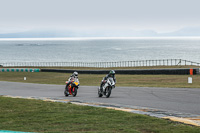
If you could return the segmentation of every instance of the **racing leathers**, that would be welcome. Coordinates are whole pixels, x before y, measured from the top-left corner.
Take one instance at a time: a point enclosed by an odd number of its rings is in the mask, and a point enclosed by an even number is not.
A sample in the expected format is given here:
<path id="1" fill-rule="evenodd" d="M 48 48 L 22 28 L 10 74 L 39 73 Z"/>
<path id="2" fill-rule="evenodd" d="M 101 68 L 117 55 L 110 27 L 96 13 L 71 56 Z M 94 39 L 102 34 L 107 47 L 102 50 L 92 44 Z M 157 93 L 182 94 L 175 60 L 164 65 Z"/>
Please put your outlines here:
<path id="1" fill-rule="evenodd" d="M 100 85 L 100 90 L 102 91 L 103 90 L 103 86 L 106 82 L 108 78 L 113 78 L 114 82 L 116 82 L 116 80 L 115 75 L 111 74 L 113 75 L 109 74 L 105 76 L 102 81 Z"/>

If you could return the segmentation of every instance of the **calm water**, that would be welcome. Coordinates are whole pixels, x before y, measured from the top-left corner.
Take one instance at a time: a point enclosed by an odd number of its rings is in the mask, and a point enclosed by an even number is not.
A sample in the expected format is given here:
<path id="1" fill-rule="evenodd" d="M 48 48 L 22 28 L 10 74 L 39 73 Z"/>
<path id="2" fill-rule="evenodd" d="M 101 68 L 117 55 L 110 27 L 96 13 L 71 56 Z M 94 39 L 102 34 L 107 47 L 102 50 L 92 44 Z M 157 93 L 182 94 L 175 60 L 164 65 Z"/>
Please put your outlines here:
<path id="1" fill-rule="evenodd" d="M 88 62 L 111 61 L 119 61 L 144 60 L 167 59 L 184 59 L 197 62 L 200 62 L 200 39 L 195 39 L 189 38 L 191 39 L 97 39 L 75 40 L 29 40 L 20 41 L 14 40 L 0 40 L 0 63 L 11 62 Z"/>

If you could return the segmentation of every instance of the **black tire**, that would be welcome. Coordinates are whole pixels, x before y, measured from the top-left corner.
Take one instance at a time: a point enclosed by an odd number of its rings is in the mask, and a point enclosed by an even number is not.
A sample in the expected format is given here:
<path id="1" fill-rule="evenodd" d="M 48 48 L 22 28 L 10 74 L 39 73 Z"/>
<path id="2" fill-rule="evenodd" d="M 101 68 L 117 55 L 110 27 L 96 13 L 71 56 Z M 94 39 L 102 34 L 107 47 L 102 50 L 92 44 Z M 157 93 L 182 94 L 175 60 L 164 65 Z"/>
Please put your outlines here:
<path id="1" fill-rule="evenodd" d="M 72 94 L 74 98 L 77 95 L 77 88 L 76 87 L 74 89 L 72 89 Z M 75 90 L 73 91 L 73 90 Z"/>
<path id="2" fill-rule="evenodd" d="M 65 88 L 64 94 L 67 98 L 68 95 L 68 89 L 67 84 Z"/>
<path id="3" fill-rule="evenodd" d="M 98 87 L 98 96 L 101 97 L 103 96 Z"/>
<path id="4" fill-rule="evenodd" d="M 107 92 L 105 92 L 106 94 L 105 93 L 107 99 L 108 98 L 110 97 L 112 88 L 111 87 L 107 87 L 105 91 Z"/>

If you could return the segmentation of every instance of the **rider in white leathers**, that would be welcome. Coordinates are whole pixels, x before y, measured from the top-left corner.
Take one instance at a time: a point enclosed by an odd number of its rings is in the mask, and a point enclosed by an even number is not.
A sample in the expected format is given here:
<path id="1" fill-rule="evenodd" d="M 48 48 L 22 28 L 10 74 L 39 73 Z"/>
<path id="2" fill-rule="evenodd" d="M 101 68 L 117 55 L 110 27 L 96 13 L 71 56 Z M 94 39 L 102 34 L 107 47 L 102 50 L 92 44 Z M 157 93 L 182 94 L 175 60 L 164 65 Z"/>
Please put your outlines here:
<path id="1" fill-rule="evenodd" d="M 103 88 L 102 88 L 108 78 L 111 78 L 109 77 L 113 78 L 114 82 L 116 82 L 115 73 L 114 69 L 113 71 L 112 69 L 107 76 L 106 74 L 106 77 L 104 77 L 100 85 L 101 92 Z"/>

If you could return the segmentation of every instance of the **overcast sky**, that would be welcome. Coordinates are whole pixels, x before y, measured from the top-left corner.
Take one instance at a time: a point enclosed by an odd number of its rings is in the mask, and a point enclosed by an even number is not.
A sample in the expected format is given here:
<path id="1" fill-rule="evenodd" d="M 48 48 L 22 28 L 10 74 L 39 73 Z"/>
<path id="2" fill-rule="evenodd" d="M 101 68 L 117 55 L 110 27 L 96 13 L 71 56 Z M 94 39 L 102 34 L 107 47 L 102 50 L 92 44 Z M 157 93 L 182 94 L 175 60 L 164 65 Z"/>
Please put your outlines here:
<path id="1" fill-rule="evenodd" d="M 200 27 L 200 0 L 0 0 L 0 33 L 18 32 L 19 31 L 37 29 L 58 29 L 81 30 L 119 30 L 153 30 L 160 33 L 165 32 L 169 32 L 173 31 L 178 30 L 185 27 Z"/>

